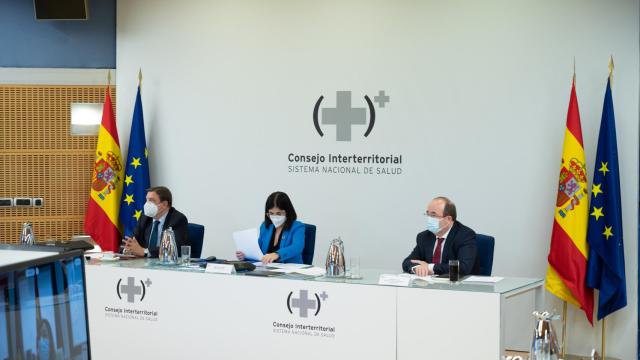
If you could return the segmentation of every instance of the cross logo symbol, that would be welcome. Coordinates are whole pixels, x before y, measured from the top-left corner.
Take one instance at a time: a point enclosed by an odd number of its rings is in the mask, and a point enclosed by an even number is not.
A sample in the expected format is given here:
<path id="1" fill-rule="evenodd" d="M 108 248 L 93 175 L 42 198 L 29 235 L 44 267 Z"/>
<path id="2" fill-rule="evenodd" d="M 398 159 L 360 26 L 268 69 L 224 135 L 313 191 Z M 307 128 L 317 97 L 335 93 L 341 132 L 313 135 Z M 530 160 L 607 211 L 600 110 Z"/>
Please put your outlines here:
<path id="1" fill-rule="evenodd" d="M 316 300 L 308 298 L 308 290 L 299 290 L 299 298 L 295 298 L 291 300 L 291 307 L 299 309 L 299 316 L 304 318 L 308 317 L 308 310 L 315 310 L 317 306 Z"/>
<path id="2" fill-rule="evenodd" d="M 390 102 L 390 97 L 387 95 L 386 95 L 384 90 L 380 90 L 378 95 L 376 96 L 374 96 L 374 102 L 378 103 L 378 105 L 380 108 L 384 108 L 386 103 Z"/>
<path id="3" fill-rule="evenodd" d="M 126 295 L 127 295 L 127 302 L 132 303 L 134 302 L 135 296 L 136 295 L 141 295 L 142 293 L 142 286 L 136 285 L 135 284 L 135 278 L 133 277 L 128 277 L 127 282 L 127 284 L 120 285 L 120 292 Z"/>
<path id="4" fill-rule="evenodd" d="M 366 125 L 367 121 L 366 108 L 353 108 L 351 102 L 351 91 L 337 91 L 336 96 L 336 108 L 322 108 L 322 124 L 332 125 L 336 125 L 336 141 L 351 141 L 351 125 Z"/>
<path id="5" fill-rule="evenodd" d="M 315 104 L 313 112 L 313 124 L 317 133 L 323 138 L 324 134 L 320 125 L 336 125 L 336 141 L 351 141 L 352 137 L 352 125 L 367 125 L 366 131 L 363 134 L 365 138 L 370 135 L 375 125 L 376 117 L 376 113 L 374 105 L 368 95 L 364 95 L 364 100 L 368 108 L 357 108 L 352 107 L 352 91 L 336 91 L 336 108 L 323 108 L 320 117 L 320 106 L 324 98 L 323 95 L 319 97 Z M 386 94 L 384 90 L 380 90 L 378 95 L 373 98 L 380 108 L 384 108 L 386 103 L 390 102 L 390 97 Z M 367 122 L 367 109 L 369 110 L 369 119 Z M 322 121 L 319 120 L 322 116 Z"/>

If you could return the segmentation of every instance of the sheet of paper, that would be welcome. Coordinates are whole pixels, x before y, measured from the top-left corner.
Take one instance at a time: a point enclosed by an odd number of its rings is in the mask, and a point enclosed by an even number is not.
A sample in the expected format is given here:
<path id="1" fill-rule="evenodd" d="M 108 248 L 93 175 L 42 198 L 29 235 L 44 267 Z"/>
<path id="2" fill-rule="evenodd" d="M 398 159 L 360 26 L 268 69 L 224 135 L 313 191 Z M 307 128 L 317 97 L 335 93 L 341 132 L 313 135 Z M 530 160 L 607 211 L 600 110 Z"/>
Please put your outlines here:
<path id="1" fill-rule="evenodd" d="M 423 276 L 419 276 L 414 274 L 410 274 L 410 278 L 413 280 L 415 279 L 419 280 L 428 281 L 430 282 L 432 277 L 431 275 Z"/>
<path id="2" fill-rule="evenodd" d="M 310 265 L 303 264 L 287 263 L 271 263 L 266 265 L 267 267 L 279 269 L 301 269 L 310 267 Z"/>
<path id="3" fill-rule="evenodd" d="M 463 280 L 463 282 L 468 283 L 496 283 L 502 280 L 504 278 L 502 277 L 482 276 L 469 276 L 469 277 Z"/>
<path id="4" fill-rule="evenodd" d="M 235 232 L 233 234 L 233 238 L 235 242 L 237 251 L 241 251 L 245 254 L 245 258 L 253 260 L 260 260 L 264 255 L 261 250 L 258 243 L 258 229 L 254 228 Z"/>
<path id="5" fill-rule="evenodd" d="M 291 269 L 275 268 L 269 268 L 269 271 L 277 272 L 278 273 L 282 273 L 286 274 L 291 273 L 295 271 L 295 269 Z"/>
<path id="6" fill-rule="evenodd" d="M 297 274 L 311 276 L 315 276 L 313 277 L 325 275 L 326 271 L 324 268 L 316 267 L 310 267 L 308 266 L 304 268 L 280 268 L 270 269 L 270 271 L 281 273 L 290 274 Z M 270 266 L 273 264 L 269 264 L 269 268 Z"/>
<path id="7" fill-rule="evenodd" d="M 436 275 L 431 275 L 430 274 L 428 282 L 439 283 L 450 283 L 450 281 L 448 277 L 439 277 Z"/>
<path id="8" fill-rule="evenodd" d="M 310 267 L 308 268 L 298 269 L 293 272 L 295 273 L 304 275 L 315 276 L 321 276 L 326 274 L 326 270 L 325 268 L 317 267 Z"/>
<path id="9" fill-rule="evenodd" d="M 410 275 L 410 276 L 412 280 L 420 280 L 425 281 L 431 283 L 448 283 L 451 281 L 446 277 L 437 277 L 436 275 L 420 276 L 413 274 Z"/>
<path id="10" fill-rule="evenodd" d="M 409 286 L 411 281 L 411 277 L 403 274 L 398 275 L 394 274 L 380 274 L 378 285 L 405 286 Z"/>

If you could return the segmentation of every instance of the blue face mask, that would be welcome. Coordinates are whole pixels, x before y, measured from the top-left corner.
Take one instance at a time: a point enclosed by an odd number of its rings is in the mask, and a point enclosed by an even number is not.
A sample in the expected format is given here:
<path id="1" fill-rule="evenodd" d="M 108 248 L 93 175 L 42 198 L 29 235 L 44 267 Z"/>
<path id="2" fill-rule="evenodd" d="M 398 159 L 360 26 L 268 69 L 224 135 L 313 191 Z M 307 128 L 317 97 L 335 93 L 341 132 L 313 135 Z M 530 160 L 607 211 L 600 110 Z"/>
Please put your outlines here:
<path id="1" fill-rule="evenodd" d="M 49 340 L 44 338 L 43 338 L 38 341 L 38 358 L 42 360 L 48 360 L 49 358 L 50 347 Z"/>
<path id="2" fill-rule="evenodd" d="M 431 232 L 435 235 L 436 234 L 440 231 L 440 219 L 434 217 L 428 216 L 427 217 L 427 230 Z"/>

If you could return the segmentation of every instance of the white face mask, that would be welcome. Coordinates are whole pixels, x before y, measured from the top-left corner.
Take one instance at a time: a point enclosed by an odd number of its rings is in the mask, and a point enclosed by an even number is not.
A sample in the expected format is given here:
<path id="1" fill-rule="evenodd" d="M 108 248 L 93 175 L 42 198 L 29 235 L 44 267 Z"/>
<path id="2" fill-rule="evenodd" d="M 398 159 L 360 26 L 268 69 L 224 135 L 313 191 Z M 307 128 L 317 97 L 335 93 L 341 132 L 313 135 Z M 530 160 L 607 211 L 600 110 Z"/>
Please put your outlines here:
<path id="1" fill-rule="evenodd" d="M 158 212 L 158 208 L 156 204 L 152 202 L 148 201 L 144 204 L 143 210 L 145 215 L 149 217 L 154 217 L 156 216 Z"/>
<path id="2" fill-rule="evenodd" d="M 440 219 L 434 217 L 428 216 L 427 217 L 427 230 L 428 230 L 434 234 L 437 234 L 440 230 Z"/>
<path id="3" fill-rule="evenodd" d="M 286 216 L 284 215 L 269 215 L 269 217 L 271 221 L 276 228 L 282 226 L 286 221 Z"/>

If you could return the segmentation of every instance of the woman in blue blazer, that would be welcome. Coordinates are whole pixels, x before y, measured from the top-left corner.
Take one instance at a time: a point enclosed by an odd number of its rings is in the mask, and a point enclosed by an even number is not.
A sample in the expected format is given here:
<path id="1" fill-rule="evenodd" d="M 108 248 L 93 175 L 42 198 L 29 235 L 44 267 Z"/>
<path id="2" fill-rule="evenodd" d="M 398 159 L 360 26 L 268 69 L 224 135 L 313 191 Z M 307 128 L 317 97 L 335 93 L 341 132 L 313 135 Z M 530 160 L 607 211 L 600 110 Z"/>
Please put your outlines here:
<path id="1" fill-rule="evenodd" d="M 282 192 L 274 192 L 267 199 L 265 206 L 265 217 L 263 222 L 260 227 L 258 242 L 261 249 L 265 255 L 260 259 L 262 263 L 266 264 L 274 262 L 283 263 L 303 263 L 302 258 L 302 253 L 305 242 L 304 236 L 305 230 L 305 225 L 301 222 L 297 220 L 297 215 L 291 201 L 286 193 Z M 245 260 L 244 253 L 237 251 L 236 255 L 239 260 Z"/>

